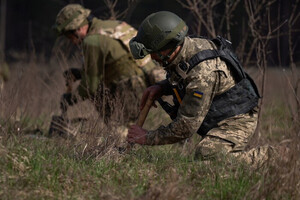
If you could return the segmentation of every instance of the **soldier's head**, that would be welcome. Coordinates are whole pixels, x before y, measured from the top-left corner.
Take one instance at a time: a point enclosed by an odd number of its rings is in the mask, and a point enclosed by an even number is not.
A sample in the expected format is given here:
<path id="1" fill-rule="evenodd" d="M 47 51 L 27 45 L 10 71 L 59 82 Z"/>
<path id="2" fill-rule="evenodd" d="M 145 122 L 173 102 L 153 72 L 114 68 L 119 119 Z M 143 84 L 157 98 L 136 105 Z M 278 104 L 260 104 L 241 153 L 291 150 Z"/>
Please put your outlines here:
<path id="1" fill-rule="evenodd" d="M 151 54 L 152 59 L 156 60 L 165 66 L 167 65 L 176 57 L 178 50 L 182 44 L 186 35 L 188 31 L 188 28 L 185 22 L 179 17 L 175 14 L 167 11 L 159 11 L 161 12 L 154 13 L 145 18 L 141 24 L 138 30 L 136 37 L 132 38 L 130 42 L 130 48 L 133 55 L 135 59 L 140 59 L 144 58 L 147 54 Z"/>
<path id="2" fill-rule="evenodd" d="M 90 10 L 85 8 L 78 4 L 70 4 L 61 9 L 57 15 L 55 23 L 53 27 L 53 28 L 57 33 L 59 35 L 64 35 L 70 39 L 73 43 L 77 44 L 81 42 L 83 38 L 87 35 L 88 25 L 89 24 L 88 17 L 89 17 L 91 12 Z"/>

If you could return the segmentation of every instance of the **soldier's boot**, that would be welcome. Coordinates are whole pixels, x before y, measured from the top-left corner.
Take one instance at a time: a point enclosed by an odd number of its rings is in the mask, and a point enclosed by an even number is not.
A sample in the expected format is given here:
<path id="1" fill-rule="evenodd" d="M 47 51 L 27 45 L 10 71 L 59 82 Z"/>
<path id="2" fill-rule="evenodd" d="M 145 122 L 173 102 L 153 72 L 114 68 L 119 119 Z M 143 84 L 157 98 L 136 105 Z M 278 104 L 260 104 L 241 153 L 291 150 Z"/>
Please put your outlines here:
<path id="1" fill-rule="evenodd" d="M 72 137 L 76 135 L 76 129 L 74 129 L 71 125 L 70 121 L 65 118 L 61 116 L 53 116 L 51 121 L 48 133 L 49 137 L 58 136 L 60 136 L 66 138 Z"/>

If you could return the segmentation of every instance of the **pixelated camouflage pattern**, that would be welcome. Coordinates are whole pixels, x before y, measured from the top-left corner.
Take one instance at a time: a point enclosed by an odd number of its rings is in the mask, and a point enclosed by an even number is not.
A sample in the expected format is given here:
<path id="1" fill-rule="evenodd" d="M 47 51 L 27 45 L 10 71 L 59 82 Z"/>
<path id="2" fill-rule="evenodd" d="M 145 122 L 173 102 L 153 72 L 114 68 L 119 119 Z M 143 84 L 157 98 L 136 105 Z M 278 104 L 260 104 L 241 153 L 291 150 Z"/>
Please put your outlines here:
<path id="1" fill-rule="evenodd" d="M 148 131 L 147 140 L 147 145 L 158 145 L 175 143 L 192 136 L 197 131 L 209 110 L 211 104 L 214 97 L 223 93 L 235 85 L 235 81 L 233 76 L 226 63 L 220 60 L 220 58 L 216 58 L 201 62 L 188 73 L 183 85 L 186 89 L 186 93 L 178 110 L 177 118 L 167 126 L 162 126 L 153 131 Z M 251 112 L 228 118 L 218 123 L 219 127 L 214 128 L 209 131 L 204 139 L 200 142 L 199 147 L 196 153 L 202 155 L 202 157 L 209 157 L 220 151 L 233 152 L 237 155 L 243 154 L 245 159 L 249 161 L 254 157 L 258 156 L 263 160 L 266 150 L 259 149 L 250 151 L 245 153 L 245 147 L 256 128 L 257 122 L 257 113 Z M 190 58 L 198 52 L 207 49 L 211 49 L 215 48 L 214 44 L 209 40 L 198 38 L 193 38 L 186 37 L 182 48 L 179 55 L 165 68 L 172 73 L 169 82 L 176 84 L 178 77 L 174 72 L 177 64 L 181 61 L 187 62 Z M 193 95 L 197 91 L 203 93 L 203 96 L 200 98 Z"/>
<path id="2" fill-rule="evenodd" d="M 80 27 L 80 26 L 89 15 L 90 15 L 91 11 L 91 10 L 85 8 L 78 4 L 70 4 L 66 6 L 57 14 L 55 26 L 59 27 L 63 30 L 61 31 L 75 30 Z M 71 20 L 70 22 L 69 23 L 65 23 L 69 20 Z M 75 18 L 74 16 L 78 11 L 78 15 L 75 15 Z M 73 18 L 72 20 L 70 19 L 72 17 Z"/>
<path id="3" fill-rule="evenodd" d="M 270 151 L 272 151 L 272 147 L 267 145 L 255 148 L 248 149 L 248 144 L 250 139 L 254 133 L 257 125 L 257 119 L 258 115 L 255 109 L 250 112 L 245 114 L 241 114 L 224 120 L 217 124 L 219 126 L 209 131 L 207 135 L 203 137 L 197 146 L 195 154 L 196 157 L 205 160 L 211 159 L 221 153 L 229 153 L 233 156 L 253 166 L 258 166 L 266 161 L 269 157 Z"/>
<path id="4" fill-rule="evenodd" d="M 186 89 L 186 93 L 178 112 L 177 118 L 166 127 L 163 126 L 155 131 L 150 131 L 148 137 L 148 142 L 151 144 L 165 144 L 177 142 L 190 136 L 194 133 L 196 133 L 207 113 L 214 96 L 220 94 L 234 86 L 235 82 L 226 64 L 218 58 L 215 59 L 207 60 L 198 64 L 188 73 L 183 85 Z M 177 64 L 181 61 L 187 61 L 195 54 L 200 51 L 214 48 L 214 44 L 206 39 L 195 38 L 193 39 L 186 37 L 180 53 L 166 68 L 169 72 L 174 72 Z M 178 80 L 176 73 L 170 73 L 172 74 L 168 81 L 175 84 Z M 193 94 L 194 91 L 198 91 L 203 93 L 203 98 L 196 98 Z"/>

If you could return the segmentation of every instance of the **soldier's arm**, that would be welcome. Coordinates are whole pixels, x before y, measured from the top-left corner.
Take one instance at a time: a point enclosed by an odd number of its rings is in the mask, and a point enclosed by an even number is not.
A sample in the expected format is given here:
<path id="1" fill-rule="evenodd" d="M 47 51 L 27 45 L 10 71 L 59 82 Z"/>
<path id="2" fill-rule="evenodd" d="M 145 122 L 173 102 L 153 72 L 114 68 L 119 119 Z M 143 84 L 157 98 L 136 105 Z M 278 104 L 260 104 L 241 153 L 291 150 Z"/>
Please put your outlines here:
<path id="1" fill-rule="evenodd" d="M 160 81 L 155 84 L 161 86 L 162 90 L 162 95 L 172 95 L 173 92 L 172 87 L 168 80 L 167 79 Z"/>
<path id="2" fill-rule="evenodd" d="M 91 35 L 86 38 L 83 42 L 84 62 L 84 68 L 82 74 L 82 79 L 80 84 L 78 88 L 78 93 L 79 93 L 81 97 L 85 98 L 89 96 L 90 95 L 94 95 L 100 82 L 102 78 L 102 70 L 100 69 L 104 69 L 105 63 L 105 56 L 103 51 L 103 47 L 100 44 L 100 40 L 98 36 L 99 35 Z"/>
<path id="3" fill-rule="evenodd" d="M 192 136 L 193 133 L 197 132 L 208 111 L 214 95 L 216 88 L 217 83 L 217 79 L 218 74 L 210 70 L 204 70 L 209 68 L 206 62 L 201 63 L 190 72 L 188 78 L 189 83 L 186 88 L 186 93 L 178 112 L 177 118 L 167 126 L 161 126 L 156 130 L 152 131 L 148 131 L 147 136 L 147 140 L 146 144 L 151 145 L 158 145 L 175 143 Z"/>

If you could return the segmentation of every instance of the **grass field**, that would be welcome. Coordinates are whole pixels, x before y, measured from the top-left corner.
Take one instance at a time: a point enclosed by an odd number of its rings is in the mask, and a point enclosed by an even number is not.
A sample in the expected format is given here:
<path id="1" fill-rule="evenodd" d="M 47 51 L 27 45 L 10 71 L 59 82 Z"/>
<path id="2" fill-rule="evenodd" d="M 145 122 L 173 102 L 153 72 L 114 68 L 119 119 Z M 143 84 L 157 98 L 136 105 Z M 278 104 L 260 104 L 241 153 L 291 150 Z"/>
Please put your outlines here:
<path id="1" fill-rule="evenodd" d="M 70 115 L 84 116 L 89 119 L 74 138 L 65 139 L 58 137 L 47 138 L 47 133 L 52 115 L 59 115 L 59 102 L 60 96 L 64 91 L 64 85 L 62 73 L 67 67 L 53 63 L 32 61 L 15 63 L 11 66 L 12 72 L 11 80 L 6 84 L 0 96 L 0 199 L 129 199 L 246 199 L 300 199 L 300 165 L 299 161 L 300 143 L 299 121 L 293 121 L 298 110 L 296 100 L 300 98 L 292 92 L 292 75 L 299 78 L 300 74 L 291 74 L 289 70 L 278 68 L 268 70 L 267 85 L 264 97 L 263 113 L 259 128 L 251 142 L 251 146 L 269 144 L 275 146 L 288 144 L 290 150 L 285 155 L 286 161 L 275 160 L 260 168 L 254 169 L 228 156 L 205 162 L 194 158 L 195 145 L 200 138 L 195 134 L 189 143 L 152 147 L 145 147 L 135 146 L 131 152 L 120 154 L 116 148 L 115 125 L 106 128 L 102 123 L 93 107 L 88 102 L 84 102 L 75 107 Z M 162 124 L 166 124 L 170 121 L 165 114 L 159 109 L 151 111 L 145 125 L 146 129 L 153 129 Z M 256 69 L 250 69 L 250 73 L 259 84 L 259 75 Z"/>

